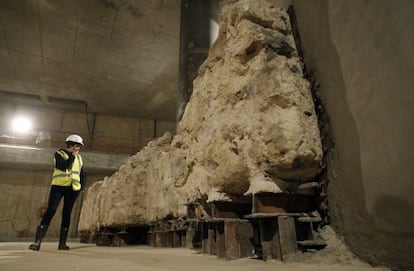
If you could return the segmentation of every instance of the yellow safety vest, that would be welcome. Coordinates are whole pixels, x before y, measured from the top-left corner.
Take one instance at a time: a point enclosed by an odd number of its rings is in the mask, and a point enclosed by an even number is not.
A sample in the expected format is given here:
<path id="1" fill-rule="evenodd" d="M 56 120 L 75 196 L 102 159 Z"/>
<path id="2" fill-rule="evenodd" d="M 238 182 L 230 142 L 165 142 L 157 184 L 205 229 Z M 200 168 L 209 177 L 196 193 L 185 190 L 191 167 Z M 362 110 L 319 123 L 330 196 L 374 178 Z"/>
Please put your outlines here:
<path id="1" fill-rule="evenodd" d="M 65 171 L 60 170 L 55 167 L 53 174 L 52 181 L 52 185 L 65 186 L 72 186 L 73 191 L 79 191 L 81 188 L 80 177 L 80 173 L 83 165 L 83 161 L 81 156 L 78 154 L 79 155 L 75 155 L 75 158 L 73 163 L 72 168 L 70 168 Z M 57 152 L 64 160 L 68 160 L 69 159 L 69 155 L 65 152 L 62 150 L 57 151 Z M 55 157 L 54 159 L 54 163 L 56 164 Z"/>

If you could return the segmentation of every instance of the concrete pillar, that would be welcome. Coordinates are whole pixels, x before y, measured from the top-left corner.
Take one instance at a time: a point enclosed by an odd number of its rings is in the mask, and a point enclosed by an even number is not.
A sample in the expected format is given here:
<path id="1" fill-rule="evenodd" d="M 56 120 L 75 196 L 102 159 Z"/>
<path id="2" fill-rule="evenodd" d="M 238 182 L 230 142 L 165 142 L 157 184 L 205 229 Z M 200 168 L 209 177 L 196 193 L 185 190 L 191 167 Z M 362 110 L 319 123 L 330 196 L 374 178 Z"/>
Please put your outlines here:
<path id="1" fill-rule="evenodd" d="M 177 122 L 179 122 L 184 112 L 185 107 L 191 95 L 193 88 L 192 82 L 197 75 L 197 72 L 199 67 L 207 57 L 211 39 L 210 38 L 210 22 L 212 15 L 212 8 L 214 0 L 181 0 L 181 14 L 180 37 L 180 56 L 179 79 L 178 107 Z"/>

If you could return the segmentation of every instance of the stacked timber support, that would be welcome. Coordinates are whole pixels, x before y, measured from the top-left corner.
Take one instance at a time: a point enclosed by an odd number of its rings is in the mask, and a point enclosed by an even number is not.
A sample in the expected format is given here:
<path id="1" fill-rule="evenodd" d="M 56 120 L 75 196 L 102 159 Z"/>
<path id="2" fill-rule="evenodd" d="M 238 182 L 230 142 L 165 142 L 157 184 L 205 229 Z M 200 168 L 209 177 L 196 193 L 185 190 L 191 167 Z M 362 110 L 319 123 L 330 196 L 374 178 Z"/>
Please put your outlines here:
<path id="1" fill-rule="evenodd" d="M 215 255 L 219 258 L 226 259 L 228 260 L 253 256 L 254 249 L 250 240 L 253 236 L 253 230 L 252 226 L 248 220 L 242 217 L 251 211 L 251 198 L 236 196 L 231 196 L 231 201 L 216 201 L 209 203 L 211 214 L 209 218 L 202 221 L 202 253 Z"/>
<path id="2" fill-rule="evenodd" d="M 201 225 L 199 220 L 195 219 L 190 219 L 186 233 L 185 246 L 188 248 L 193 249 L 197 249 L 201 247 Z"/>
<path id="3" fill-rule="evenodd" d="M 102 230 L 97 233 L 96 245 L 99 246 L 122 246 L 127 244 L 127 231 L 123 228 L 103 228 Z"/>
<path id="4" fill-rule="evenodd" d="M 188 221 L 181 219 L 176 219 L 165 221 L 161 221 L 153 225 L 151 225 L 147 234 L 147 245 L 154 247 L 168 247 L 172 248 L 177 247 L 182 247 L 186 245 L 186 233 L 188 229 Z"/>
<path id="5" fill-rule="evenodd" d="M 146 237 L 147 239 L 148 226 L 144 225 L 130 225 L 132 226 L 118 227 L 105 227 L 100 229 L 94 233 L 95 238 L 94 239 L 97 246 L 124 246 L 130 244 L 144 244 L 147 242 Z"/>
<path id="6" fill-rule="evenodd" d="M 198 249 L 204 254 L 215 255 L 219 258 L 229 260 L 248 257 L 266 260 L 273 259 L 286 260 L 288 255 L 299 250 L 304 251 L 311 249 L 321 249 L 327 245 L 323 242 L 318 240 L 315 234 L 315 230 L 322 221 L 316 210 L 317 204 L 314 193 L 259 193 L 249 196 L 229 195 L 227 201 L 218 201 L 208 202 L 199 201 L 187 204 L 187 217 L 164 219 L 150 225 L 136 227 L 108 228 L 103 228 L 93 234 L 96 244 L 100 246 L 120 246 L 135 243 L 146 244 L 153 247 L 165 247 L 170 248 L 183 247 Z M 298 191 L 305 189 L 314 188 L 314 184 L 310 183 L 298 187 Z M 89 234 L 85 239 L 91 240 L 93 235 Z"/>
<path id="7" fill-rule="evenodd" d="M 215 242 L 210 242 L 211 246 L 212 245 L 216 247 L 210 247 L 210 251 L 216 250 L 216 254 L 218 258 L 229 260 L 248 257 L 253 257 L 254 249 L 250 241 L 253 235 L 253 230 L 251 225 L 247 219 L 239 219 L 229 218 L 227 219 L 222 219 L 212 220 L 210 223 L 215 229 L 214 235 L 216 239 Z"/>
<path id="8" fill-rule="evenodd" d="M 310 249 L 320 249 L 326 246 L 324 242 L 316 240 L 314 236 L 314 224 L 319 223 L 321 220 L 318 214 L 314 212 L 316 208 L 314 200 L 314 195 L 310 194 L 292 193 L 258 193 L 253 196 L 253 204 L 252 213 L 244 217 L 249 219 L 254 226 L 256 236 L 252 239 L 259 241 L 256 245 L 256 255 L 264 260 L 277 259 L 284 261 L 289 254 L 296 252 L 299 248 L 303 251 Z M 313 184 L 306 184 L 305 188 L 312 188 Z"/>

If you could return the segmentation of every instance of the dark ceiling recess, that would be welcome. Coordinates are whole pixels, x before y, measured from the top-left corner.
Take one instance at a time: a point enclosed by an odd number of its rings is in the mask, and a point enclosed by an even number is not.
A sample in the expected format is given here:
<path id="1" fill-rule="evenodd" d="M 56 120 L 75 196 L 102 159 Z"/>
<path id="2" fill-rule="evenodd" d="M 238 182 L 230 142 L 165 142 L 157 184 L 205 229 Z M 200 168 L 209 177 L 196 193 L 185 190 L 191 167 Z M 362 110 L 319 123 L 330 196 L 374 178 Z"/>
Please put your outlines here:
<path id="1" fill-rule="evenodd" d="M 8 91 L 4 90 L 0 90 L 0 100 L 5 100 L 14 101 L 12 100 L 19 101 L 33 101 L 37 102 L 42 100 L 41 99 L 39 95 L 30 94 L 17 92 Z"/>
<path id="2" fill-rule="evenodd" d="M 31 94 L 1 90 L 0 91 L 0 101 L 5 102 L 10 104 L 28 106 L 34 106 L 44 108 L 63 110 L 74 110 L 82 112 L 86 110 L 87 106 L 87 102 L 83 100 L 70 99 L 64 98 L 60 98 L 51 96 L 47 96 L 47 100 L 42 100 L 40 96 L 35 94 Z"/>
<path id="3" fill-rule="evenodd" d="M 47 98 L 48 102 L 53 103 L 59 104 L 74 105 L 79 105 L 84 106 L 87 104 L 86 101 L 73 99 L 61 98 L 51 96 L 47 96 Z"/>

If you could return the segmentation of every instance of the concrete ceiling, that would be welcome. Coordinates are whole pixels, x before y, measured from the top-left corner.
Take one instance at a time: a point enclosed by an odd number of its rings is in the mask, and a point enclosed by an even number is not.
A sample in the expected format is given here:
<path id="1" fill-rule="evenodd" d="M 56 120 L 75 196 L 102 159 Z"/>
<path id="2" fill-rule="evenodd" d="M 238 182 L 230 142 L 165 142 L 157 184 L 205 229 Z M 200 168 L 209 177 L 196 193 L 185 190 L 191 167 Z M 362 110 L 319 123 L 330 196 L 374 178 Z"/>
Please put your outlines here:
<path id="1" fill-rule="evenodd" d="M 121 116 L 167 120 L 175 120 L 178 86 L 178 77 L 180 6 L 180 0 L 0 0 L 0 101 L 13 103 L 46 107 L 71 108 L 93 112 Z"/>

